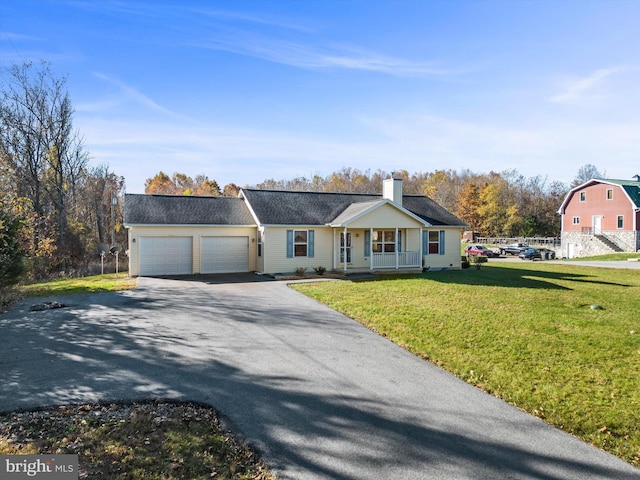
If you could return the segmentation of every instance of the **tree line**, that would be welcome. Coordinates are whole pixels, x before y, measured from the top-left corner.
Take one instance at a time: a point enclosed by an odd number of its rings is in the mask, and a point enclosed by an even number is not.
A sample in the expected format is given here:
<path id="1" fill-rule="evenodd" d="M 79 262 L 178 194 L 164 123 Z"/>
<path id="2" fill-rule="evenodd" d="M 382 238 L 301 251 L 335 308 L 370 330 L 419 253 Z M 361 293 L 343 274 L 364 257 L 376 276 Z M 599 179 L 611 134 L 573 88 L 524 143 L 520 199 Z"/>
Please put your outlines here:
<path id="1" fill-rule="evenodd" d="M 4 288 L 22 275 L 32 279 L 44 278 L 60 272 L 65 274 L 78 273 L 98 255 L 97 248 L 99 244 L 110 244 L 115 231 L 119 243 L 124 244 L 125 233 L 122 227 L 121 201 L 112 205 L 112 198 L 120 199 L 124 190 L 124 178 L 115 174 L 105 165 L 89 166 L 90 156 L 83 143 L 83 139 L 72 123 L 74 111 L 66 85 L 66 78 L 56 76 L 48 63 L 27 62 L 3 69 L 0 79 L 0 219 L 0 288 Z"/>
<path id="2" fill-rule="evenodd" d="M 73 123 L 74 110 L 66 86 L 66 78 L 56 76 L 48 63 L 27 62 L 3 69 L 0 78 L 0 290 L 22 278 L 37 279 L 59 274 L 70 275 L 87 273 L 88 266 L 99 264 L 99 249 L 127 245 L 122 213 L 125 179 L 110 170 L 108 165 L 90 166 L 90 155 Z M 466 222 L 473 230 L 487 236 L 554 236 L 559 234 L 559 219 L 556 211 L 569 188 L 600 175 L 594 165 L 584 165 L 571 186 L 540 176 L 526 178 L 514 170 L 484 173 L 449 170 L 410 173 L 404 170 L 395 172 L 395 176 L 403 179 L 404 192 L 408 194 L 425 194 Z M 316 175 L 285 180 L 269 179 L 247 188 L 328 192 L 381 193 L 383 181 L 391 172 L 344 168 L 327 176 Z M 216 180 L 202 174 L 191 177 L 183 173 L 168 174 L 159 172 L 145 181 L 145 192 L 151 194 L 237 196 L 241 187 L 233 183 L 220 187 Z"/>
<path id="3" fill-rule="evenodd" d="M 580 168 L 571 185 L 549 180 L 546 176 L 525 177 L 514 170 L 499 172 L 479 173 L 466 169 L 459 172 L 451 169 L 411 173 L 405 170 L 393 172 L 394 177 L 403 179 L 403 190 L 405 194 L 422 194 L 428 196 L 468 224 L 470 229 L 484 236 L 505 237 L 558 236 L 560 232 L 560 220 L 557 211 L 569 189 L 601 174 L 593 165 L 586 165 Z M 245 186 L 249 188 L 279 190 L 378 194 L 382 192 L 383 181 L 391 172 L 344 168 L 327 176 L 298 177 L 286 180 L 269 179 L 259 184 Z M 221 192 L 216 182 L 203 175 L 192 178 L 182 173 L 175 173 L 170 177 L 162 171 L 147 180 L 145 194 L 175 194 L 236 195 L 238 187 L 232 184 Z"/>

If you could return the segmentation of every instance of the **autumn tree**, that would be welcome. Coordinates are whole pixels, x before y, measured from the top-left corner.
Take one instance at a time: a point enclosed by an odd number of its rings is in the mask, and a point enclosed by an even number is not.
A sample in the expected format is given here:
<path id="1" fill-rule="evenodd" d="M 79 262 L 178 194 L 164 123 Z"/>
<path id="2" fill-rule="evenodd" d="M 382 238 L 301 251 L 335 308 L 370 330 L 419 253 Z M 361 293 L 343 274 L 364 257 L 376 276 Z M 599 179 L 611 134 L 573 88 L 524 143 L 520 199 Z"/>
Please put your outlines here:
<path id="1" fill-rule="evenodd" d="M 162 171 L 161 171 L 153 177 L 145 180 L 145 194 L 177 194 L 177 190 L 175 184 L 171 178 Z"/>
<path id="2" fill-rule="evenodd" d="M 103 164 L 87 170 L 82 180 L 80 192 L 82 200 L 77 216 L 77 222 L 85 227 L 85 239 L 87 249 L 92 250 L 98 243 L 119 243 L 110 238 L 110 233 L 122 231 L 122 210 L 125 182 L 123 177 L 111 172 L 108 166 Z M 120 239 L 120 243 L 124 243 L 124 239 Z M 115 198 L 115 204 L 112 203 Z M 112 207 L 114 211 L 112 216 Z"/>
<path id="3" fill-rule="evenodd" d="M 220 196 L 222 193 L 218 184 L 215 180 L 209 180 L 207 176 L 203 175 L 199 175 L 195 177 L 194 183 L 196 187 L 194 194 L 204 196 Z"/>
<path id="4" fill-rule="evenodd" d="M 224 186 L 223 195 L 227 197 L 237 197 L 240 191 L 240 187 L 233 183 L 230 183 Z"/>
<path id="5" fill-rule="evenodd" d="M 77 179 L 89 160 L 80 138 L 73 126 L 73 108 L 66 87 L 66 78 L 55 76 L 49 64 L 43 61 L 38 67 L 29 61 L 20 66 L 14 65 L 5 69 L 0 77 L 2 90 L 0 97 L 0 162 L 6 175 L 11 178 L 14 188 L 11 194 L 15 198 L 27 198 L 34 217 L 31 222 L 31 246 L 29 254 L 35 255 L 47 238 L 53 238 L 56 252 L 56 257 L 65 271 L 68 267 L 67 261 L 73 249 L 69 241 L 73 233 L 68 228 L 68 212 Z"/>
<path id="6" fill-rule="evenodd" d="M 205 174 L 196 175 L 195 180 L 186 174 L 177 172 L 170 177 L 161 171 L 151 178 L 148 178 L 145 182 L 145 194 L 187 195 L 216 196 L 221 195 L 219 184 L 214 180 L 210 180 Z"/>
<path id="7" fill-rule="evenodd" d="M 481 204 L 480 200 L 479 189 L 474 181 L 468 181 L 462 188 L 459 193 L 456 208 L 454 212 L 459 218 L 469 225 L 472 231 L 478 231 L 481 224 L 481 219 L 478 210 Z"/>

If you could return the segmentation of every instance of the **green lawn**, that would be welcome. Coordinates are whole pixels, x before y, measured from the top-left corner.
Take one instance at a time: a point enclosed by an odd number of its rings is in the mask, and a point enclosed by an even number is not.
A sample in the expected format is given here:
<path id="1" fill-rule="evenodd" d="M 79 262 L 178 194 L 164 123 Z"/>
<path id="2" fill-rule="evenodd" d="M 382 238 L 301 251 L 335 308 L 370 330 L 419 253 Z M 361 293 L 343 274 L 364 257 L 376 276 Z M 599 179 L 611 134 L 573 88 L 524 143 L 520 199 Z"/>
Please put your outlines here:
<path id="1" fill-rule="evenodd" d="M 572 261 L 624 261 L 630 259 L 640 259 L 640 253 L 635 253 L 626 252 L 624 253 L 613 253 L 594 256 L 588 257 L 577 257 L 568 260 Z"/>
<path id="2" fill-rule="evenodd" d="M 128 277 L 127 273 L 114 274 L 107 274 L 76 278 L 62 279 L 25 285 L 18 287 L 19 293 L 25 297 L 32 297 L 58 295 L 63 295 L 105 292 L 133 289 L 136 285 L 136 280 Z"/>
<path id="3" fill-rule="evenodd" d="M 618 270 L 553 264 L 541 262 L 490 262 L 478 270 L 431 272 L 416 276 L 388 277 L 373 281 L 341 281 L 291 285 L 296 289 L 355 319 L 410 351 L 441 366 L 461 378 L 635 465 L 640 466 L 640 277 L 637 270 Z"/>

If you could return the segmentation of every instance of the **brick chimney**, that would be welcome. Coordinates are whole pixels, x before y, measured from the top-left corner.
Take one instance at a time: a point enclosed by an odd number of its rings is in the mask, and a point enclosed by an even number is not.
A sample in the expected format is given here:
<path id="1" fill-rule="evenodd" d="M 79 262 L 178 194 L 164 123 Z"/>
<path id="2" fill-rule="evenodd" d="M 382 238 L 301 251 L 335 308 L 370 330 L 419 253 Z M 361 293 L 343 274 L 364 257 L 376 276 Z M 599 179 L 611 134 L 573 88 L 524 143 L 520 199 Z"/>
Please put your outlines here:
<path id="1" fill-rule="evenodd" d="M 391 172 L 391 178 L 385 179 L 383 182 L 383 198 L 388 199 L 400 206 L 402 206 L 402 178 L 395 178 L 395 172 Z"/>

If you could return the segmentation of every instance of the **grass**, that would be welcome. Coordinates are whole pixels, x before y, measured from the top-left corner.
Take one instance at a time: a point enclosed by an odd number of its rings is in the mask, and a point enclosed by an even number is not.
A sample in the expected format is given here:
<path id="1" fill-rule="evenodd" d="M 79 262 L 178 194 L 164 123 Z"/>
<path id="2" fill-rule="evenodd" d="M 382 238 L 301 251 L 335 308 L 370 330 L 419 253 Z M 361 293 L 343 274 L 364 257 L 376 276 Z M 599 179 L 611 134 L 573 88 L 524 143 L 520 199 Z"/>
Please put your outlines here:
<path id="1" fill-rule="evenodd" d="M 560 428 L 635 465 L 640 466 L 640 332 L 640 275 L 634 270 L 593 268 L 537 262 L 490 262 L 481 269 L 427 273 L 417 276 L 387 277 L 374 281 L 344 281 L 291 285 L 296 289 L 355 319 L 410 351 L 441 366 L 455 375 Z"/>
<path id="2" fill-rule="evenodd" d="M 640 259 L 640 253 L 634 253 L 624 252 L 622 253 L 613 253 L 594 256 L 588 257 L 577 257 L 568 260 L 579 261 L 625 261 L 629 259 Z"/>
<path id="3" fill-rule="evenodd" d="M 22 297 L 37 297 L 59 295 L 64 295 L 105 292 L 132 289 L 136 287 L 136 280 L 132 278 L 128 277 L 126 273 L 114 274 L 107 274 L 76 278 L 61 279 L 38 283 L 18 286 L 18 290 Z"/>

